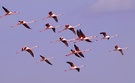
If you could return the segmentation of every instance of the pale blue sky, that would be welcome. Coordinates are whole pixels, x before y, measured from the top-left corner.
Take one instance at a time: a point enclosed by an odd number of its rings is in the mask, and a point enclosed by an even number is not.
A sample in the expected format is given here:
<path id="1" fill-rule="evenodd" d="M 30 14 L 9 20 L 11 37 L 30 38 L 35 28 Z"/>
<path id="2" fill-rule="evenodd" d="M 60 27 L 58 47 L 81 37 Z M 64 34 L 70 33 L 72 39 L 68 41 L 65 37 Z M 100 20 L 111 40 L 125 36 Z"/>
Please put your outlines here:
<path id="1" fill-rule="evenodd" d="M 44 82 L 53 83 L 84 83 L 82 82 L 89 83 L 135 83 L 135 54 L 134 47 L 135 37 L 134 39 L 135 31 L 135 0 L 79 0 L 81 1 L 75 0 L 67 0 L 69 1 L 57 0 L 54 1 L 50 0 L 25 0 L 21 1 L 15 0 L 0 0 L 0 16 L 5 14 L 1 6 L 3 6 L 12 11 L 19 11 L 20 14 L 13 15 L 1 18 L 0 19 L 0 39 L 1 43 L 0 50 L 0 83 L 46 83 Z M 110 35 L 119 34 L 119 36 L 108 40 L 104 40 L 96 42 L 91 43 L 85 42 L 80 42 L 75 44 L 81 48 L 79 49 L 84 49 L 91 48 L 91 51 L 85 52 L 85 58 L 78 58 L 73 55 L 69 57 L 64 56 L 69 53 L 70 49 L 74 49 L 73 43 L 69 43 L 69 47 L 67 47 L 62 43 L 60 42 L 52 43 L 49 42 L 53 40 L 57 40 L 61 35 L 68 39 L 78 37 L 68 30 L 60 33 L 57 33 L 60 29 L 61 31 L 67 23 L 74 25 L 79 23 L 82 25 L 75 29 L 80 29 L 88 36 L 95 35 L 99 38 L 104 37 L 98 33 L 102 31 L 106 32 Z M 25 52 L 19 53 L 21 54 L 16 54 L 16 52 L 21 50 L 24 45 L 31 47 L 39 44 L 39 48 L 34 49 L 35 58 L 31 57 L 29 53 Z M 82 68 L 80 72 L 75 71 L 63 72 L 71 67 L 65 61 L 72 61 L 76 65 L 83 65 L 87 66 Z M 21 25 L 14 28 L 10 27 L 18 23 L 18 20 L 23 20 L 27 21 L 36 20 L 36 22 L 28 25 L 33 29 L 29 30 Z M 41 20 L 41 19 L 47 17 L 50 10 L 57 14 L 62 13 L 63 15 L 59 17 L 59 21 L 57 24 L 53 19 Z M 48 30 L 41 33 L 39 31 L 43 29 L 46 23 L 49 23 L 55 26 L 60 25 L 63 27 L 57 29 L 55 34 L 52 30 Z M 50 59 L 54 66 L 51 66 L 44 62 L 37 64 L 35 62 L 40 60 L 39 54 L 49 57 L 55 57 L 54 59 Z M 118 52 L 108 52 L 109 50 L 113 50 L 116 43 L 121 47 L 128 47 L 128 50 L 124 50 L 124 57 Z"/>

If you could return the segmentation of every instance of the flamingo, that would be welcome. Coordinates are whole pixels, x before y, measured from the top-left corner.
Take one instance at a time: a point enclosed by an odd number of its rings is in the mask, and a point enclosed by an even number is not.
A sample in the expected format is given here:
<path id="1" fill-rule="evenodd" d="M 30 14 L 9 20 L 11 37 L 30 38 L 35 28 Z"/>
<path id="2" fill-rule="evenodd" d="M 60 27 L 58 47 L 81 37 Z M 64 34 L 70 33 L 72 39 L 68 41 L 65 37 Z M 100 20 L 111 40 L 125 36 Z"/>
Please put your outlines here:
<path id="1" fill-rule="evenodd" d="M 30 47 L 25 46 L 21 48 L 23 49 L 20 51 L 21 52 L 26 51 L 30 53 L 32 57 L 34 57 L 34 53 L 33 53 L 32 49 L 39 47 L 40 46 L 35 46 L 30 48 Z M 18 52 L 16 52 L 16 54 L 20 53 Z"/>
<path id="2" fill-rule="evenodd" d="M 76 39 L 79 43 L 81 41 L 92 42 L 91 39 L 93 38 L 97 38 L 97 36 L 91 36 L 89 37 L 85 36 L 85 34 L 80 30 L 82 29 L 78 30 L 77 29 L 77 34 L 78 38 L 72 39 L 72 42 L 76 41 Z M 76 43 L 77 42 L 75 42 L 75 43 Z"/>
<path id="3" fill-rule="evenodd" d="M 82 24 L 78 24 L 74 26 L 72 26 L 68 24 L 66 24 L 64 29 L 60 31 L 59 32 L 59 33 L 65 30 L 69 29 L 70 30 L 76 35 L 76 33 L 75 28 L 81 25 Z"/>
<path id="4" fill-rule="evenodd" d="M 68 48 L 69 44 L 68 46 L 68 41 L 63 37 L 61 37 L 59 38 L 61 42 L 63 42 Z"/>
<path id="5" fill-rule="evenodd" d="M 58 21 L 58 16 L 64 15 L 62 14 L 57 14 L 59 15 L 54 14 L 51 10 L 48 14 L 50 15 L 46 18 L 53 18 L 57 23 Z M 41 19 L 44 20 L 45 20 L 45 18 Z"/>
<path id="6" fill-rule="evenodd" d="M 55 31 L 56 33 L 56 28 L 62 27 L 60 26 L 52 26 L 48 23 L 44 25 L 47 27 L 39 32 L 43 32 L 45 30 L 52 29 L 54 33 Z"/>
<path id="7" fill-rule="evenodd" d="M 100 39 L 103 40 L 101 39 L 105 39 L 109 40 L 110 38 L 117 37 L 119 35 L 117 34 L 113 35 L 115 36 L 110 36 L 106 34 L 108 33 L 104 32 L 100 32 L 100 35 L 101 33 L 104 37 Z"/>
<path id="8" fill-rule="evenodd" d="M 52 42 L 56 42 L 60 41 L 64 43 L 68 48 L 68 45 L 69 47 L 68 42 L 72 42 L 72 39 L 67 40 L 67 39 L 62 36 L 58 39 L 60 40 L 50 41 L 52 44 Z"/>
<path id="9" fill-rule="evenodd" d="M 66 72 L 70 70 L 78 70 L 76 71 L 80 72 L 80 68 L 83 67 L 85 67 L 85 65 L 77 66 L 75 66 L 73 62 L 66 61 L 68 62 L 65 63 L 67 63 L 72 67 L 69 69 L 64 71 Z"/>
<path id="10" fill-rule="evenodd" d="M 17 14 L 21 13 L 16 11 L 12 12 L 8 10 L 8 9 L 3 6 L 2 5 L 3 10 L 7 13 L 5 15 L 1 16 L 0 17 L 1 18 L 6 16 L 16 14 Z"/>
<path id="11" fill-rule="evenodd" d="M 123 50 L 128 49 L 127 47 L 122 48 L 117 45 L 115 45 L 115 49 L 112 51 L 118 51 L 123 55 L 124 55 Z M 110 50 L 109 52 L 111 52 Z"/>
<path id="12" fill-rule="evenodd" d="M 86 51 L 89 51 L 90 49 L 86 49 L 86 50 L 80 50 L 78 46 L 74 44 L 74 48 L 75 48 L 75 50 L 73 50 L 71 49 L 71 53 L 67 54 L 66 56 L 70 56 L 70 55 L 75 54 L 76 56 L 80 58 L 85 56 L 84 56 L 82 52 L 86 52 Z M 79 56 L 79 55 L 81 55 Z M 80 57 L 80 56 L 82 56 Z"/>
<path id="13" fill-rule="evenodd" d="M 28 29 L 32 29 L 27 25 L 30 23 L 36 22 L 37 21 L 33 20 L 29 22 L 23 21 L 24 20 L 20 20 L 17 22 L 19 23 L 13 26 L 10 26 L 13 28 L 19 25 L 23 25 Z"/>
<path id="14" fill-rule="evenodd" d="M 55 57 L 47 58 L 44 56 L 40 55 L 41 58 L 40 62 L 44 61 L 48 63 L 49 65 L 53 65 L 49 60 Z"/>

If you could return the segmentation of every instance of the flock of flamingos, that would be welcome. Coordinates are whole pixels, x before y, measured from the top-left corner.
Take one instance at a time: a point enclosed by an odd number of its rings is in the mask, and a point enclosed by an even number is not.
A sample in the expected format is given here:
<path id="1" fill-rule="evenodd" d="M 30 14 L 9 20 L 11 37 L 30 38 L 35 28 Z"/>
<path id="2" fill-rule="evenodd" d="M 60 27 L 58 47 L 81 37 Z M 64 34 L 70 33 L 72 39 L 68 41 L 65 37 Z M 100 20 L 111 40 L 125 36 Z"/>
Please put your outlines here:
<path id="1" fill-rule="evenodd" d="M 69 30 L 73 32 L 73 34 L 77 35 L 77 38 L 69 39 L 67 40 L 66 38 L 62 37 L 59 38 L 59 40 L 53 41 L 50 42 L 55 42 L 59 41 L 63 43 L 68 47 L 68 45 L 69 47 L 68 42 L 73 42 L 74 44 L 74 46 L 75 50 L 71 49 L 71 53 L 67 54 L 66 56 L 74 55 L 79 58 L 84 57 L 83 52 L 90 51 L 90 49 L 81 50 L 75 43 L 83 41 L 90 42 L 90 43 L 94 41 L 92 41 L 93 38 L 97 38 L 97 36 L 89 36 L 89 37 L 84 34 L 81 29 L 76 30 L 75 28 L 81 25 L 79 24 L 78 24 L 74 26 L 72 26 L 68 24 L 66 24 L 64 29 L 60 31 L 58 31 L 58 33 L 62 32 L 66 30 Z M 19 25 L 23 25 L 25 28 L 30 29 L 31 29 L 29 25 L 27 24 L 31 23 L 36 22 L 35 20 L 28 22 L 21 20 L 19 20 L 17 24 L 13 26 L 10 27 L 15 27 Z M 28 51 L 26 52 L 30 53 L 31 56 L 34 57 L 34 53 L 33 53 L 32 49 L 39 47 L 40 46 L 36 46 L 29 48 L 31 47 L 24 46 L 21 51 L 17 52 L 17 54 L 21 52 Z M 48 14 L 50 15 L 46 16 L 48 17 L 41 19 L 44 20 L 48 18 L 53 18 L 54 20 L 54 21 L 58 22 L 58 17 L 64 14 L 58 14 L 58 15 L 53 13 L 51 10 Z M 70 69 L 66 70 L 65 71 L 65 72 L 71 70 L 77 70 L 79 72 L 81 67 L 84 67 L 85 65 L 78 66 L 74 65 L 74 63 L 69 61 L 65 62 L 68 63 L 71 67 Z M 19 14 L 20 12 L 13 11 L 15 12 L 13 12 L 9 10 L 3 6 L 2 7 L 3 9 L 6 13 L 2 16 L 0 16 L 0 18 L 11 15 L 15 14 Z M 96 40 L 97 41 L 105 39 L 108 40 L 111 38 L 116 37 L 119 35 L 117 34 L 116 34 L 113 36 L 106 35 L 108 34 L 105 32 L 100 32 L 101 35 L 103 35 L 103 37 Z M 41 32 L 42 32 L 49 29 L 52 29 L 54 33 L 56 32 L 56 28 L 62 27 L 60 26 L 53 26 L 48 23 L 44 25 L 47 27 L 40 31 Z M 124 55 L 123 50 L 128 49 L 127 47 L 122 48 L 117 45 L 115 45 L 113 50 L 111 51 L 118 51 L 122 54 L 120 55 Z M 40 62 L 44 61 L 48 63 L 49 65 L 53 65 L 49 60 L 53 58 L 54 57 L 48 58 L 44 57 L 46 56 L 40 55 L 41 59 Z M 111 52 L 110 50 L 109 52 Z"/>

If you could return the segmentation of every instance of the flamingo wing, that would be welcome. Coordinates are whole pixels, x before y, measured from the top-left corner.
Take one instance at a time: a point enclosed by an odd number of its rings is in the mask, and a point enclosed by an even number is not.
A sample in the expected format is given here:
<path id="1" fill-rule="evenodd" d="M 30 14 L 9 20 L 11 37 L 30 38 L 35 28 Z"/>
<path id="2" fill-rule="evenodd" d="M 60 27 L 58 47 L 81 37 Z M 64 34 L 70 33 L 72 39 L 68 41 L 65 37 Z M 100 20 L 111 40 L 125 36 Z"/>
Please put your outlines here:
<path id="1" fill-rule="evenodd" d="M 83 53 L 81 52 L 79 52 L 79 55 L 83 57 L 84 57 Z"/>
<path id="2" fill-rule="evenodd" d="M 93 42 L 89 39 L 84 40 L 86 41 L 89 42 Z"/>
<path id="3" fill-rule="evenodd" d="M 73 28 L 69 28 L 69 30 L 71 30 L 75 35 L 76 33 L 74 28 Z"/>
<path id="4" fill-rule="evenodd" d="M 24 24 L 23 24 L 26 28 L 31 29 L 25 22 Z"/>
<path id="5" fill-rule="evenodd" d="M 80 51 L 79 47 L 74 44 L 75 49 L 76 51 Z"/>
<path id="6" fill-rule="evenodd" d="M 57 16 L 53 16 L 52 18 L 57 22 L 58 22 L 58 20 Z"/>
<path id="7" fill-rule="evenodd" d="M 68 47 L 69 46 L 67 41 L 65 40 L 63 41 L 62 42 Z"/>
<path id="8" fill-rule="evenodd" d="M 44 56 L 40 55 L 40 56 L 44 61 L 45 57 Z"/>
<path id="9" fill-rule="evenodd" d="M 121 49 L 119 50 L 122 55 L 124 55 L 123 50 Z"/>
<path id="10" fill-rule="evenodd" d="M 81 35 L 78 29 L 77 31 L 77 35 L 80 39 L 81 37 Z"/>
<path id="11" fill-rule="evenodd" d="M 80 28 L 79 32 L 81 36 L 81 37 L 85 38 L 86 37 L 82 31 L 81 30 Z"/>
<path id="12" fill-rule="evenodd" d="M 48 59 L 44 60 L 49 64 L 52 65 L 52 64 Z"/>
<path id="13" fill-rule="evenodd" d="M 3 6 L 2 7 L 6 13 L 7 13 L 11 12 L 6 8 Z"/>
<path id="14" fill-rule="evenodd" d="M 80 72 L 80 68 L 76 68 L 77 71 Z"/>
<path id="15" fill-rule="evenodd" d="M 100 32 L 100 34 L 102 34 L 105 38 L 107 36 L 106 32 Z"/>
<path id="16" fill-rule="evenodd" d="M 82 58 L 78 55 L 80 54 L 74 53 L 77 57 Z"/>
<path id="17" fill-rule="evenodd" d="M 56 32 L 56 29 L 54 28 L 52 28 L 53 32 Z"/>
<path id="18" fill-rule="evenodd" d="M 72 67 L 74 67 L 74 64 L 71 62 L 67 61 L 68 64 Z"/>
<path id="19" fill-rule="evenodd" d="M 30 53 L 32 56 L 33 58 L 34 56 L 34 54 L 32 50 L 30 49 L 25 50 Z"/>

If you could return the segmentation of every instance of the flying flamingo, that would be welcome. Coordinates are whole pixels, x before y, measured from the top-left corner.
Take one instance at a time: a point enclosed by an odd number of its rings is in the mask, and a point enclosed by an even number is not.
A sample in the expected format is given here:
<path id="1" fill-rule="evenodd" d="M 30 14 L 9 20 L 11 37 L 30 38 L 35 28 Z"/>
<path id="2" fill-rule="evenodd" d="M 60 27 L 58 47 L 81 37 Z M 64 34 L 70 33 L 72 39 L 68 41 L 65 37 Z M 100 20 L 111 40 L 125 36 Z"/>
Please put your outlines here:
<path id="1" fill-rule="evenodd" d="M 68 45 L 69 47 L 68 42 L 72 42 L 72 39 L 67 40 L 67 39 L 62 36 L 58 39 L 60 40 L 50 41 L 52 44 L 52 42 L 56 42 L 60 41 L 64 43 L 68 48 Z"/>
<path id="2" fill-rule="evenodd" d="M 85 34 L 80 30 L 82 29 L 78 30 L 77 29 L 77 34 L 78 38 L 72 39 L 72 42 L 77 41 L 78 42 L 82 41 L 91 42 L 92 42 L 91 39 L 93 38 L 97 38 L 97 36 L 91 36 L 89 37 L 85 36 Z M 75 42 L 75 43 L 76 43 L 76 42 Z"/>
<path id="3" fill-rule="evenodd" d="M 78 24 L 74 26 L 72 26 L 68 24 L 66 24 L 64 29 L 60 31 L 59 32 L 59 33 L 65 30 L 69 29 L 70 30 L 75 34 L 76 34 L 75 28 L 81 25 L 82 24 Z"/>
<path id="4" fill-rule="evenodd" d="M 78 70 L 76 71 L 80 72 L 80 68 L 83 67 L 85 67 L 85 65 L 77 66 L 74 65 L 74 63 L 67 61 L 67 63 L 72 67 L 69 69 L 64 71 L 66 72 L 70 70 Z"/>
<path id="5" fill-rule="evenodd" d="M 26 51 L 30 53 L 32 57 L 34 57 L 34 53 L 33 53 L 32 49 L 39 47 L 40 46 L 35 46 L 30 48 L 26 46 L 22 47 L 22 50 L 20 52 Z M 17 55 L 19 52 L 16 52 Z"/>
<path id="6" fill-rule="evenodd" d="M 115 49 L 112 51 L 118 51 L 123 55 L 124 55 L 123 50 L 128 49 L 127 47 L 123 48 L 122 48 L 117 45 L 115 45 Z M 110 50 L 109 52 L 111 52 Z"/>
<path id="7" fill-rule="evenodd" d="M 101 38 L 102 39 L 100 40 L 105 39 L 109 40 L 110 38 L 117 37 L 119 35 L 117 34 L 116 34 L 113 36 L 106 35 L 108 34 L 105 32 L 100 32 L 100 34 L 101 34 L 105 37 Z M 98 40 L 97 39 L 97 41 L 98 41 Z"/>
<path id="8" fill-rule="evenodd" d="M 6 13 L 5 15 L 1 16 L 0 17 L 1 18 L 6 16 L 16 14 L 17 14 L 21 13 L 16 11 L 12 12 L 8 10 L 8 9 L 3 6 L 2 7 Z"/>
<path id="9" fill-rule="evenodd" d="M 75 50 L 73 50 L 71 49 L 71 53 L 67 54 L 66 56 L 70 56 L 70 55 L 75 54 L 76 56 L 80 58 L 85 56 L 84 56 L 82 52 L 86 52 L 86 51 L 89 51 L 90 49 L 86 49 L 86 50 L 80 50 L 79 47 L 74 44 L 74 48 L 75 48 Z M 79 55 L 81 55 L 79 56 Z M 82 56 L 80 57 L 80 56 Z"/>
<path id="10" fill-rule="evenodd" d="M 39 32 L 43 32 L 45 30 L 51 29 L 55 32 L 56 32 L 56 28 L 62 27 L 60 26 L 52 26 L 48 23 L 44 25 L 47 27 Z"/>
<path id="11" fill-rule="evenodd" d="M 23 21 L 24 20 L 20 20 L 17 22 L 19 23 L 13 26 L 10 26 L 13 28 L 19 25 L 23 25 L 28 29 L 32 29 L 27 25 L 30 23 L 36 22 L 37 21 L 33 20 L 29 22 Z"/>
<path id="12" fill-rule="evenodd" d="M 40 62 L 46 61 L 44 62 L 46 62 L 50 65 L 53 65 L 49 60 L 55 57 L 47 58 L 44 56 L 40 55 L 41 59 Z"/>
<path id="13" fill-rule="evenodd" d="M 58 16 L 64 15 L 62 14 L 57 14 L 59 15 L 54 14 L 51 10 L 48 14 L 50 15 L 46 18 L 53 18 L 57 23 L 58 21 Z M 44 20 L 45 20 L 45 18 L 41 19 Z"/>
<path id="14" fill-rule="evenodd" d="M 61 42 L 63 42 L 68 48 L 69 44 L 68 46 L 68 41 L 63 37 L 61 37 L 59 38 Z"/>

